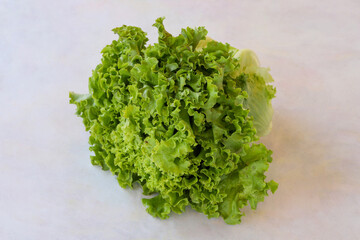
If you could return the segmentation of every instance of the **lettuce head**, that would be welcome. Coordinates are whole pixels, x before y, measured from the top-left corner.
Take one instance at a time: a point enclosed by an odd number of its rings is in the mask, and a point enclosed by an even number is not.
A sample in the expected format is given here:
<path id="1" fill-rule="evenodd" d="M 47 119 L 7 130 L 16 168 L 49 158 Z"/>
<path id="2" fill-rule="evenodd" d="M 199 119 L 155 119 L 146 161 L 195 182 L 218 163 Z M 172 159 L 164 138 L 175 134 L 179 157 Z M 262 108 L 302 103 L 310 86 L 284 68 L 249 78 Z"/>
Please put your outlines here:
<path id="1" fill-rule="evenodd" d="M 116 175 L 119 185 L 124 188 L 140 184 L 146 197 L 142 201 L 150 215 L 164 219 L 168 218 L 171 212 L 180 214 L 189 206 L 211 218 L 221 216 L 227 224 L 238 224 L 244 214 L 242 210 L 248 204 L 255 210 L 259 201 L 263 201 L 269 190 L 275 192 L 278 185 L 273 181 L 265 181 L 265 174 L 271 161 L 272 152 L 263 145 L 256 142 L 271 130 L 272 109 L 271 100 L 275 95 L 275 89 L 271 84 L 273 80 L 267 68 L 260 67 L 256 54 L 249 50 L 240 50 L 207 37 L 207 30 L 203 27 L 182 29 L 180 34 L 175 37 L 166 31 L 163 24 L 163 18 L 158 18 L 154 25 L 158 30 L 158 42 L 148 46 L 146 34 L 138 27 L 124 26 L 112 30 L 120 37 L 103 49 L 101 63 L 97 65 L 89 80 L 89 94 L 70 93 L 70 103 L 75 104 L 77 108 L 76 114 L 82 118 L 86 130 L 90 133 L 89 144 L 92 152 L 91 163 L 111 172 Z"/>

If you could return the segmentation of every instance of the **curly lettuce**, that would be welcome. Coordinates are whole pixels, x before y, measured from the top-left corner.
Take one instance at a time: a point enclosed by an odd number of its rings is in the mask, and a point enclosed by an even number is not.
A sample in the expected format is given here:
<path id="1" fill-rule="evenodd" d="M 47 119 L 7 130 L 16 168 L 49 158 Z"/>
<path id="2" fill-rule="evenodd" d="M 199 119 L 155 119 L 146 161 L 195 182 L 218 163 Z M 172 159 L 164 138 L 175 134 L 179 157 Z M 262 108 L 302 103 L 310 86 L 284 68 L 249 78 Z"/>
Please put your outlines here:
<path id="1" fill-rule="evenodd" d="M 262 136 L 268 133 L 271 128 L 272 111 L 271 100 L 275 95 L 275 88 L 270 84 L 273 80 L 267 69 L 260 67 L 256 55 L 248 50 L 238 50 L 227 44 L 215 41 L 207 37 L 207 30 L 203 27 L 182 29 L 181 34 L 175 37 L 166 31 L 163 24 L 163 18 L 158 18 L 154 25 L 158 30 L 158 43 L 147 45 L 146 33 L 137 27 L 124 26 L 112 30 L 120 37 L 103 49 L 101 62 L 94 70 L 89 80 L 89 94 L 70 93 L 70 103 L 75 104 L 77 108 L 76 114 L 82 118 L 86 131 L 90 132 L 89 145 L 94 155 L 90 157 L 92 164 L 101 166 L 103 170 L 109 170 L 116 176 L 120 186 L 132 188 L 136 182 L 142 186 L 144 195 L 151 196 L 142 200 L 149 214 L 162 219 L 168 218 L 171 212 L 181 214 L 187 205 L 211 218 L 221 216 L 227 224 L 239 224 L 244 214 L 242 210 L 248 204 L 255 210 L 258 203 L 263 201 L 269 190 L 274 193 L 278 185 L 273 181 L 265 181 L 265 174 L 271 161 L 271 152 L 262 144 L 254 143 Z"/>

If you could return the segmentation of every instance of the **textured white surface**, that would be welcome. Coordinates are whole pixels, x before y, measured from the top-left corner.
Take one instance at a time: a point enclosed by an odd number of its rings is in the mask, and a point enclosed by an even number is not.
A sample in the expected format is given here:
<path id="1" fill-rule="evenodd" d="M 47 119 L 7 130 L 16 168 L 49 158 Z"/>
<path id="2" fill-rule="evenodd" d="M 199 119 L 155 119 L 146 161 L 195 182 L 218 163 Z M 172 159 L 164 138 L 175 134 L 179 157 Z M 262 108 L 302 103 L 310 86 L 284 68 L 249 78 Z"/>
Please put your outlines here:
<path id="1" fill-rule="evenodd" d="M 92 1 L 78 0 L 48 1 L 0 0 L 0 239 L 208 239 L 358 239 L 360 235 L 360 121 L 360 0 L 318 1 L 309 0 L 287 1 L 220 1 L 120 0 Z M 173 215 L 167 222 L 155 219 L 148 215 L 141 203 L 140 189 L 135 191 L 120 189 L 114 176 L 90 165 L 87 137 L 80 118 L 74 116 L 75 107 L 68 104 L 68 90 L 86 93 L 88 77 L 100 59 L 100 50 L 115 37 L 110 30 L 123 24 L 141 26 L 155 41 L 156 31 L 151 25 L 158 16 L 166 16 L 165 24 L 170 33 L 177 34 L 181 27 L 205 25 L 214 39 L 227 42 L 239 48 L 255 49 L 263 66 L 271 67 L 278 93 L 274 102 L 275 114 L 272 133 L 262 141 L 274 151 L 274 161 L 267 175 L 280 183 L 277 193 L 268 197 L 254 212 L 247 209 L 242 225 L 228 226 L 220 219 L 207 220 L 205 216 L 191 210 L 181 215 Z"/>

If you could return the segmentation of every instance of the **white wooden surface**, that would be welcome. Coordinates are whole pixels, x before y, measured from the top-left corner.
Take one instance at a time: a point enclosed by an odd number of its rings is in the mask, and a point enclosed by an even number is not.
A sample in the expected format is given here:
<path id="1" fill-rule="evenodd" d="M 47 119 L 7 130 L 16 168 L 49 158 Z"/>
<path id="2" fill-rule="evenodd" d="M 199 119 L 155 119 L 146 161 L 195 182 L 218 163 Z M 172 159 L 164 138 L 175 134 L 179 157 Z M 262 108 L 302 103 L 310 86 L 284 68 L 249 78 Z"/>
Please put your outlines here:
<path id="1" fill-rule="evenodd" d="M 226 1 L 116 0 L 96 1 L 74 0 L 52 1 L 0 0 L 0 234 L 0 239 L 136 239 L 140 240 L 161 239 L 278 239 L 358 239 L 360 235 L 360 46 L 360 2 L 356 0 L 334 1 L 299 0 L 295 1 Z M 74 116 L 75 107 L 68 104 L 68 91 L 87 92 L 87 80 L 92 70 L 100 60 L 100 50 L 115 37 L 110 30 L 123 24 L 140 26 L 149 33 L 151 41 L 155 41 L 156 31 L 151 25 L 158 16 L 166 16 L 165 24 L 169 32 L 177 35 L 181 27 L 205 25 L 212 38 L 229 43 L 236 47 L 253 49 L 258 55 L 263 66 L 271 67 L 278 93 L 274 102 L 275 114 L 272 133 L 261 140 L 274 151 L 274 161 L 267 175 L 280 183 L 277 193 L 269 197 L 254 211 L 247 209 L 242 225 L 228 226 L 220 219 L 209 219 L 191 209 L 181 215 L 175 215 L 166 221 L 155 219 L 146 213 L 141 203 L 141 192 L 121 189 L 114 176 L 90 165 L 87 137 L 80 119 Z"/>

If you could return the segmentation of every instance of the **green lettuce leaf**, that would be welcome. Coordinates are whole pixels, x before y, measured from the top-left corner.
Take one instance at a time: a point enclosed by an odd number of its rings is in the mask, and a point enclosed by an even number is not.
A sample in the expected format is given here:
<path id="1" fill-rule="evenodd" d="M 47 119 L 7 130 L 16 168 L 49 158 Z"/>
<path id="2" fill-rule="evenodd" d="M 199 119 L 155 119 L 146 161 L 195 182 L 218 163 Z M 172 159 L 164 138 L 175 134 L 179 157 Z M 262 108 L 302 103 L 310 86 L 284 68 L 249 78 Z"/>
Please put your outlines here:
<path id="1" fill-rule="evenodd" d="M 273 181 L 265 181 L 265 174 L 271 161 L 271 151 L 261 144 L 254 144 L 260 137 L 270 131 L 272 114 L 271 100 L 274 96 L 276 90 L 270 85 L 273 80 L 267 69 L 260 67 L 254 52 L 246 50 L 240 51 L 227 44 L 215 41 L 207 36 L 207 30 L 203 27 L 182 29 L 178 36 L 173 36 L 164 29 L 163 18 L 158 18 L 154 25 L 158 30 L 158 42 L 152 45 L 147 45 L 148 40 L 145 33 L 139 28 L 125 25 L 113 30 L 119 37 L 103 49 L 101 62 L 94 70 L 89 80 L 89 93 L 81 95 L 70 92 L 70 103 L 75 104 L 77 108 L 76 114 L 83 119 L 84 127 L 90 134 L 89 141 L 90 149 L 94 154 L 90 157 L 92 163 L 112 172 L 116 176 L 120 186 L 133 188 L 134 183 L 141 184 L 144 195 L 150 196 L 143 199 L 143 204 L 151 215 L 164 219 L 174 212 L 180 214 L 188 206 L 210 217 L 223 217 L 227 224 L 238 224 L 244 214 L 241 209 L 249 204 L 254 210 L 263 199 L 269 190 L 275 192 L 278 184 Z"/>

